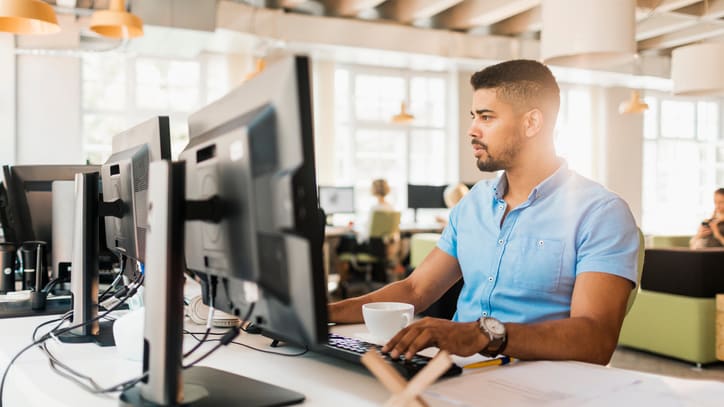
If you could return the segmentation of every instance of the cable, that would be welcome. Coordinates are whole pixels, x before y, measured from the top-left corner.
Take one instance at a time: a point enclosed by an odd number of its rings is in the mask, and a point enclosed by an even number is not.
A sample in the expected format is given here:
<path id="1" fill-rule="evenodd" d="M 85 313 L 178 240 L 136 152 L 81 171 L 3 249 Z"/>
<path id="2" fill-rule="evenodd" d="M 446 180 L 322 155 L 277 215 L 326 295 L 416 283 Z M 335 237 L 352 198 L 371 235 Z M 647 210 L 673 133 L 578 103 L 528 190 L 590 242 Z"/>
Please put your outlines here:
<path id="1" fill-rule="evenodd" d="M 230 343 L 237 345 L 245 347 L 249 349 L 269 354 L 281 356 L 292 357 L 296 357 L 301 356 L 309 352 L 309 348 L 305 346 L 304 350 L 300 352 L 296 353 L 286 353 L 262 349 L 246 344 L 239 342 L 233 341 Z M 185 333 L 193 337 L 197 341 L 202 341 L 195 335 L 202 335 L 203 333 L 185 331 Z M 213 342 L 220 341 L 220 339 L 209 339 L 204 342 Z M 210 333 L 210 335 L 222 335 L 222 333 Z"/>
<path id="2" fill-rule="evenodd" d="M 124 269 L 125 271 L 126 261 L 127 257 L 125 255 L 121 255 L 120 268 L 118 273 L 110 285 L 104 292 L 100 294 L 98 300 L 99 302 L 103 301 L 105 297 L 117 284 L 121 279 L 123 275 Z"/>
<path id="3" fill-rule="evenodd" d="M 124 303 L 136 292 L 137 286 L 132 288 L 127 292 L 125 297 L 101 315 L 95 317 L 85 322 L 61 329 L 58 329 L 60 324 L 53 330 L 45 334 L 24 348 L 15 355 L 8 364 L 2 377 L 0 380 L 0 407 L 3 405 L 2 398 L 5 381 L 12 365 L 22 354 L 32 347 L 40 344 L 57 335 L 65 333 L 101 319 L 105 317 Z M 137 280 L 137 284 L 140 285 L 143 280 L 143 274 Z M 62 318 L 61 324 L 66 320 Z M 34 336 L 37 332 L 37 328 L 33 334 Z M 45 323 L 40 325 L 45 326 Z"/>
<path id="4" fill-rule="evenodd" d="M 232 342 L 234 338 L 238 336 L 240 332 L 240 327 L 233 327 L 220 339 L 214 341 L 219 341 L 219 343 L 200 357 L 194 361 L 187 365 L 183 365 L 181 369 L 187 369 L 192 367 L 202 361 L 221 347 L 227 345 Z"/>
<path id="5" fill-rule="evenodd" d="M 15 361 L 25 352 L 41 342 L 39 341 L 35 341 L 18 352 L 11 360 L 8 364 L 2 377 L 0 381 L 0 407 L 4 406 L 2 401 L 4 389 L 4 385 L 7 375 L 10 370 L 10 368 Z"/>
<path id="6" fill-rule="evenodd" d="M 197 339 L 198 342 L 188 351 L 183 354 L 183 358 L 185 358 L 189 356 L 199 348 L 208 338 L 210 334 L 210 328 L 207 328 L 203 335 L 202 339 L 200 340 L 194 336 L 194 339 Z"/>

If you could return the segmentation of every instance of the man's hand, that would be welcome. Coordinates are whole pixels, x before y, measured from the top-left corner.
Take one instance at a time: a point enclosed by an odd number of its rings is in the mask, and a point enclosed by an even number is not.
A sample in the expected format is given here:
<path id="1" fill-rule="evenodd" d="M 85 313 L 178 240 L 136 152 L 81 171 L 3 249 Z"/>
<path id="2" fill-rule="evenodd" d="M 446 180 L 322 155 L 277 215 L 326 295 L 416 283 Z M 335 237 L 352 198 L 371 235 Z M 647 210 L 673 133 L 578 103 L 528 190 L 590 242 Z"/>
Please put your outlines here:
<path id="1" fill-rule="evenodd" d="M 467 356 L 472 355 L 480 351 L 488 344 L 489 340 L 485 335 L 481 333 L 477 321 L 466 323 L 453 322 L 445 319 L 430 318 L 428 317 L 414 323 L 400 331 L 382 348 L 382 352 L 390 352 L 391 358 L 396 358 L 403 353 L 407 359 L 412 358 L 417 352 L 431 346 L 436 346 L 441 349 L 460 356 Z"/>

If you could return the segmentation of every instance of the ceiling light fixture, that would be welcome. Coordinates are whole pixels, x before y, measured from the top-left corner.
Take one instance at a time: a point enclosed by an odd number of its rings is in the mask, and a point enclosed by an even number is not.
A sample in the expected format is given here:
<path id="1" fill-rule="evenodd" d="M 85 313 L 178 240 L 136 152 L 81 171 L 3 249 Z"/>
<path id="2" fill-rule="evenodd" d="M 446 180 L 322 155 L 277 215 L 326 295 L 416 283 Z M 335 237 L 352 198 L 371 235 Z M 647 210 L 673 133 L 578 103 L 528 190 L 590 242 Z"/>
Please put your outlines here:
<path id="1" fill-rule="evenodd" d="M 17 34 L 52 34 L 60 31 L 55 12 L 50 5 L 39 0 L 0 0 L 0 32 L 7 32 Z"/>
<path id="2" fill-rule="evenodd" d="M 96 11 L 91 15 L 90 29 L 100 35 L 107 37 L 121 39 L 138 37 L 143 35 L 143 22 L 141 18 L 125 10 L 125 0 L 111 0 L 109 9 Z"/>
<path id="3" fill-rule="evenodd" d="M 606 67 L 618 65 L 630 61 L 636 52 L 635 33 L 635 0 L 542 0 L 541 58 L 546 64 L 588 68 Z"/>
<path id="4" fill-rule="evenodd" d="M 630 99 L 626 101 L 620 103 L 619 108 L 619 113 L 624 114 L 633 114 L 642 113 L 649 108 L 648 104 L 644 102 L 641 98 L 640 91 L 636 90 L 632 90 Z"/>
<path id="5" fill-rule="evenodd" d="M 414 121 L 414 116 L 407 111 L 406 104 L 403 100 L 400 106 L 400 112 L 394 115 L 391 119 L 393 123 L 402 123 L 400 124 L 409 123 Z"/>
<path id="6" fill-rule="evenodd" d="M 677 48 L 672 51 L 671 62 L 671 77 L 673 84 L 673 94 L 683 96 L 711 96 L 724 94 L 724 43 L 702 43 Z"/>
<path id="7" fill-rule="evenodd" d="M 250 79 L 256 76 L 260 73 L 265 69 L 266 63 L 265 59 L 263 57 L 256 59 L 255 65 L 255 69 L 247 74 L 244 79 L 245 81 Z"/>

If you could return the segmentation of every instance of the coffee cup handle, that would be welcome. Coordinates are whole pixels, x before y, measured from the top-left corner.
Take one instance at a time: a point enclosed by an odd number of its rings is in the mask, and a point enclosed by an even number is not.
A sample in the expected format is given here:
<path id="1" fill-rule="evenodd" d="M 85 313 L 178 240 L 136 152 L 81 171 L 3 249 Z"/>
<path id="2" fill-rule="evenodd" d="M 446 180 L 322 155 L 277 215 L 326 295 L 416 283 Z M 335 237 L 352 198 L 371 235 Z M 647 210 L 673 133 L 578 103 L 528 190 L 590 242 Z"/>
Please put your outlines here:
<path id="1" fill-rule="evenodd" d="M 405 314 L 403 314 L 401 315 L 402 319 L 402 324 L 401 328 L 404 328 L 409 325 L 410 321 L 410 319 L 409 315 Z"/>

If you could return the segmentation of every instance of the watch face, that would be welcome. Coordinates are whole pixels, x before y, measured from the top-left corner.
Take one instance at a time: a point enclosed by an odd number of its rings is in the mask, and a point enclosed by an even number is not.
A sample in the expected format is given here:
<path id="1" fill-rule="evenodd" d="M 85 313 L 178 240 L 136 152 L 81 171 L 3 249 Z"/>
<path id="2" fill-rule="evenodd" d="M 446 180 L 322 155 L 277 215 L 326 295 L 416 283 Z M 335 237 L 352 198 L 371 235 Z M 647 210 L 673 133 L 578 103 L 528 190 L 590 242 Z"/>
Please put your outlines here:
<path id="1" fill-rule="evenodd" d="M 490 332 L 491 332 L 496 335 L 504 335 L 505 333 L 505 328 L 503 324 L 499 321 L 497 319 L 491 318 L 487 318 L 484 320 L 485 326 Z"/>

